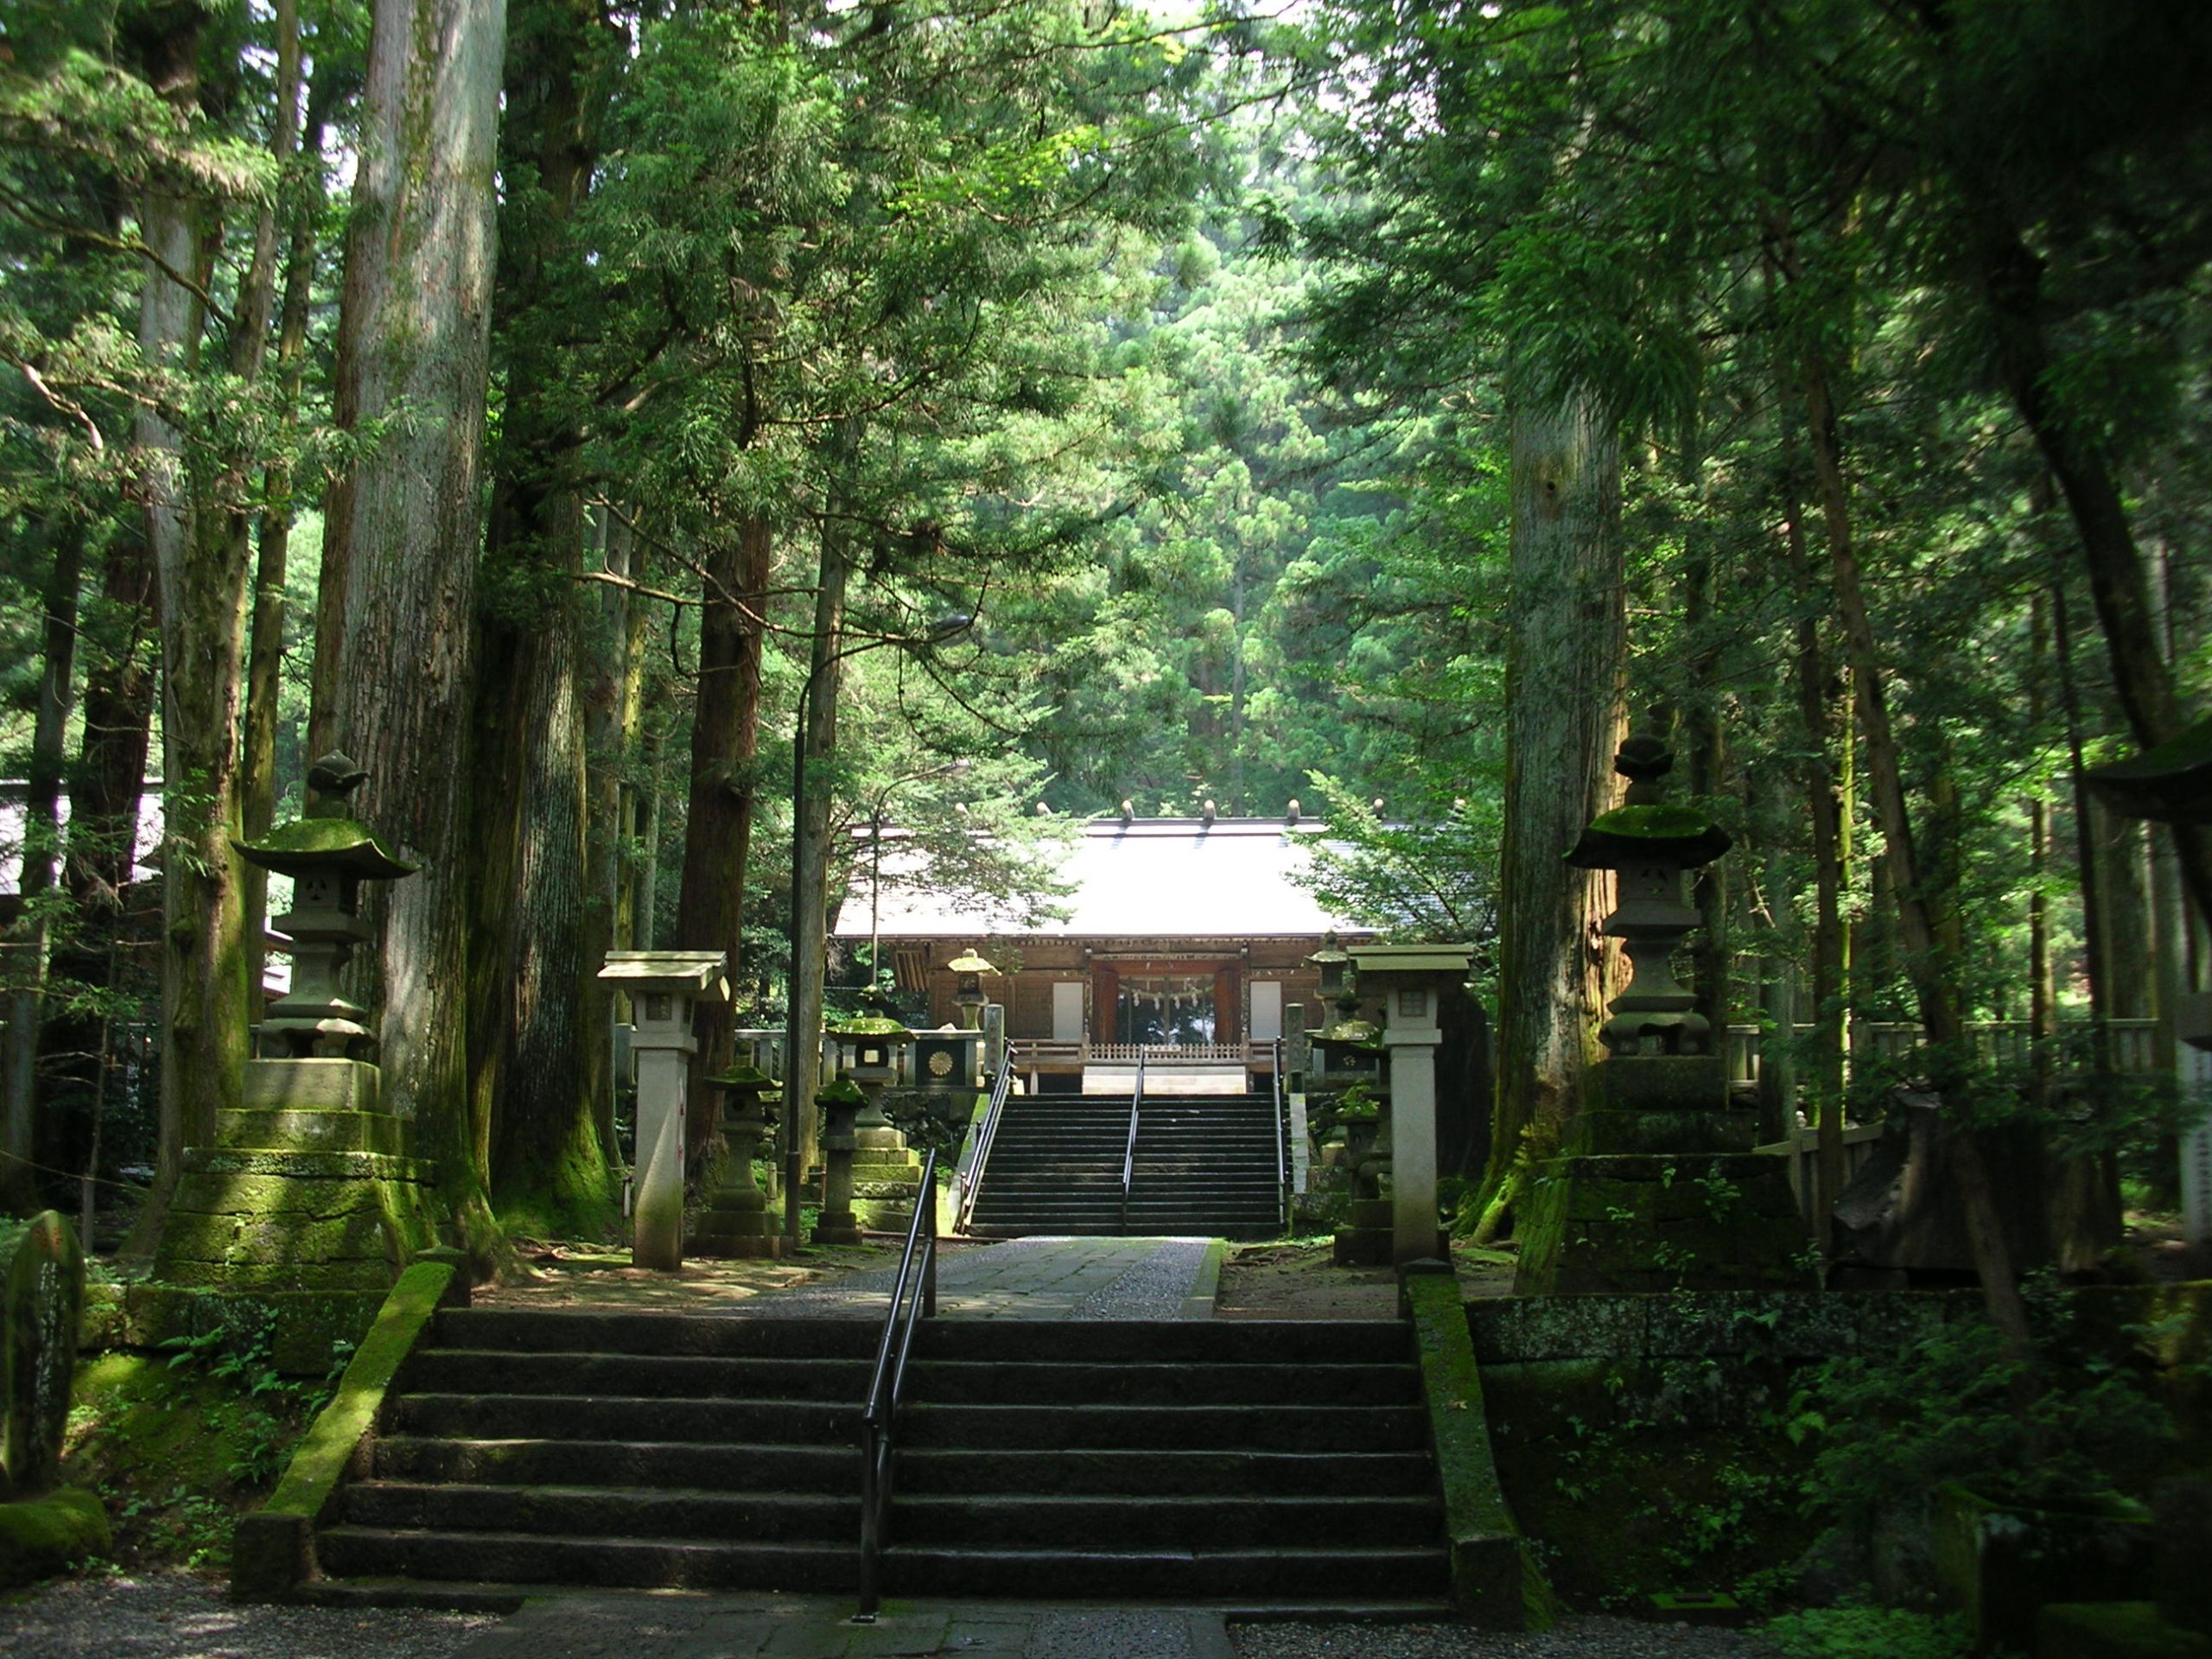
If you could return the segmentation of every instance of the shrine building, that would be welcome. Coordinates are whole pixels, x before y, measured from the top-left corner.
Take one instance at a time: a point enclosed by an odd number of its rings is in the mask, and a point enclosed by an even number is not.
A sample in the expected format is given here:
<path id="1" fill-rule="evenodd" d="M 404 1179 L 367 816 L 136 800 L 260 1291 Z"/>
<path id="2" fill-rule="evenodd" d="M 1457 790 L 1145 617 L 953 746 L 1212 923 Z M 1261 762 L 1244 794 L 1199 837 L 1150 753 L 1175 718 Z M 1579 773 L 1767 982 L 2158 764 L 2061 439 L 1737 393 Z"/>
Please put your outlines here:
<path id="1" fill-rule="evenodd" d="M 1375 931 L 1332 914 L 1298 881 L 1325 826 L 1293 816 L 1274 819 L 1101 817 L 1084 825 L 1059 858 L 1065 920 L 1016 922 L 1013 910 L 963 901 L 887 868 L 880 893 L 872 893 L 868 868 L 858 870 L 832 936 L 849 947 L 878 938 L 902 991 L 926 994 L 930 1024 L 957 1022 L 956 959 L 976 950 L 998 970 L 981 985 L 989 1001 L 1001 1005 L 1020 1069 L 1045 1092 L 1080 1090 L 1084 1071 L 1133 1065 L 1141 1050 L 1148 1066 L 1241 1068 L 1257 1084 L 1271 1071 L 1287 1007 L 1308 1004 L 1307 1025 L 1317 1022 L 1318 975 L 1306 963 L 1332 930 L 1345 945 L 1373 938 Z"/>

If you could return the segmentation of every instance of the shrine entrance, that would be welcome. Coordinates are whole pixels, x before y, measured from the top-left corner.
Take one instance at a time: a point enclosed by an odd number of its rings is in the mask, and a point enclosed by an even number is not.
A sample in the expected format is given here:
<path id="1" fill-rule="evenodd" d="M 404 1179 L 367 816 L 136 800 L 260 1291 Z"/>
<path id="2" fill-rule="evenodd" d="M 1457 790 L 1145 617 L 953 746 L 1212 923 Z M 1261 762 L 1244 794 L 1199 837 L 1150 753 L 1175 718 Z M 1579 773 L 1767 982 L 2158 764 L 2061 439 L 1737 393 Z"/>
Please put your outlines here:
<path id="1" fill-rule="evenodd" d="M 1173 1051 L 1198 1058 L 1211 1058 L 1232 1048 L 1241 1058 L 1243 1040 L 1239 967 L 1234 957 L 1196 957 L 1094 960 L 1091 992 L 1091 1052 L 1101 1058 L 1135 1058 L 1137 1051 Z"/>

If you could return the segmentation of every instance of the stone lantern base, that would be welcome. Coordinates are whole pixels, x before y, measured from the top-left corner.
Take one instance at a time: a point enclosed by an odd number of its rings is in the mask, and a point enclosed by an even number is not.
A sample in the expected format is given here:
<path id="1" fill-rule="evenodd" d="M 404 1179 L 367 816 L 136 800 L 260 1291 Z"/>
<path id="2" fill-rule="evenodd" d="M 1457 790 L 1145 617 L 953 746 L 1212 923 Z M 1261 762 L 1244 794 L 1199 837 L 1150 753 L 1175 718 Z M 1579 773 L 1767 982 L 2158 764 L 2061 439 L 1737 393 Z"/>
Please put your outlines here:
<path id="1" fill-rule="evenodd" d="M 768 1212 L 768 1197 L 757 1189 L 747 1190 L 727 1186 L 715 1194 L 709 1208 L 699 1218 L 687 1249 L 690 1254 L 703 1257 L 733 1259 L 779 1257 L 783 1245 Z"/>
<path id="2" fill-rule="evenodd" d="M 1724 1061 L 1711 1056 L 1629 1056 L 1600 1061 L 1589 1073 L 1583 1109 L 1568 1127 L 1560 1154 L 1536 1173 L 1519 1206 L 1516 1294 L 1801 1287 L 1808 1281 L 1802 1259 L 1808 1243 L 1782 1157 L 1754 1153 L 1756 1112 L 1728 1108 Z"/>
<path id="3" fill-rule="evenodd" d="M 216 1313 L 198 1305 L 213 1297 L 262 1302 L 281 1328 L 293 1313 L 313 1316 L 314 1340 L 359 1339 L 402 1269 L 417 1255 L 438 1245 L 434 1163 L 402 1155 L 400 1121 L 378 1109 L 378 1072 L 372 1064 L 339 1058 L 282 1058 L 247 1062 L 242 1109 L 220 1114 L 213 1144 L 186 1149 L 179 1184 L 156 1249 L 152 1284 L 134 1288 L 130 1302 L 143 1338 L 197 1334 Z"/>
<path id="4" fill-rule="evenodd" d="M 876 1231 L 903 1232 L 911 1224 L 920 1188 L 921 1158 L 909 1147 L 904 1135 L 894 1128 L 866 1128 L 856 1130 L 853 1171 L 853 1209 L 860 1227 Z"/>

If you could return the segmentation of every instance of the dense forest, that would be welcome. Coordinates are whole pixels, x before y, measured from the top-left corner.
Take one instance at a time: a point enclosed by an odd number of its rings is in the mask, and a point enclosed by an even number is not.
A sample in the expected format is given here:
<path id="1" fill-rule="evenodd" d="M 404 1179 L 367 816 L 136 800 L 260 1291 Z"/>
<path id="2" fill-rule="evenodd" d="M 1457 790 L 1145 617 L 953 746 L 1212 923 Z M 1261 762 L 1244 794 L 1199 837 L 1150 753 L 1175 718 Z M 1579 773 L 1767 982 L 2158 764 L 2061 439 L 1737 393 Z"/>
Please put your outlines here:
<path id="1" fill-rule="evenodd" d="M 727 1064 L 733 1031 L 821 996 L 821 944 L 854 826 L 893 823 L 934 851 L 938 880 L 1039 897 L 1039 838 L 1103 810 L 1322 815 L 1342 844 L 1320 874 L 1331 898 L 1405 931 L 1476 939 L 1499 1060 L 1483 1228 L 1509 1230 L 1516 1172 L 1552 1145 L 1589 1055 L 1608 962 L 1587 945 L 1605 895 L 1560 855 L 1617 791 L 1611 757 L 1631 727 L 1671 741 L 1679 785 L 1738 845 L 1700 880 L 1692 977 L 1712 1018 L 1766 1027 L 1769 1083 L 1840 1123 L 1852 1019 L 1917 1020 L 1961 1122 L 2002 1093 L 1976 1083 L 1970 1022 L 2025 1021 L 2044 1083 L 2070 1042 L 2109 1071 L 2111 1022 L 2160 1020 L 2205 979 L 2206 845 L 2104 810 L 2084 770 L 2177 735 L 2205 708 L 2212 359 L 2212 12 L 2152 0 L 1497 0 L 1478 6 L 1350 1 L 1158 17 L 1104 0 L 639 6 L 558 0 L 0 0 L 0 760 L 8 785 L 4 1204 L 108 1205 L 126 1167 L 154 1172 L 143 1246 L 180 1159 L 234 1100 L 261 978 L 266 893 L 233 848 L 302 810 L 308 761 L 340 749 L 367 772 L 357 811 L 421 869 L 377 912 L 385 1085 L 484 1268 L 517 1228 L 598 1230 L 616 1200 L 603 952 L 647 944 L 728 950 L 739 1002 L 704 1018 L 702 1068 Z M 2075 1114 L 2108 1140 L 2171 1129 L 2101 1097 Z"/>

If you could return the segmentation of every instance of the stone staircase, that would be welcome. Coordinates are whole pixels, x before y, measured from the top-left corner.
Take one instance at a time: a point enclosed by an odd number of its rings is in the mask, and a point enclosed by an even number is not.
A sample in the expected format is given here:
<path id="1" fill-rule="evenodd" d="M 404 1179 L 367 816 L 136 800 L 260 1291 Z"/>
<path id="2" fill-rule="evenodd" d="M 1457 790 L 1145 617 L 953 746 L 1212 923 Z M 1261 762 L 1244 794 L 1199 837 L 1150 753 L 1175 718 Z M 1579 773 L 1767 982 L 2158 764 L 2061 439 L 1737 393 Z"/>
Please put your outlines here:
<path id="1" fill-rule="evenodd" d="M 1007 1100 L 978 1192 L 970 1230 L 978 1236 L 1007 1237 L 1040 1234 L 1088 1236 L 1184 1234 L 1244 1238 L 1271 1237 L 1281 1230 L 1276 1141 L 1269 1097 L 1241 1095 L 1165 1096 L 1143 1103 L 1125 1226 L 1122 1201 L 1122 1166 L 1128 1143 L 1128 1102 L 1107 1096 L 1013 1096 Z"/>
<path id="2" fill-rule="evenodd" d="M 1449 1590 L 1440 1503 L 1408 1326 L 1396 1322 L 1069 1322 L 938 1319 L 922 1326 L 900 1429 L 884 1586 L 899 1595 L 1205 1603 L 1251 1609 L 1442 1611 Z M 550 1586 L 850 1592 L 857 1579 L 859 1408 L 878 1331 L 874 1320 L 447 1309 L 396 1383 L 364 1465 L 316 1535 L 320 1599 L 501 1605 Z"/>

